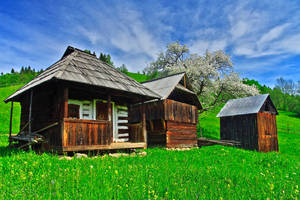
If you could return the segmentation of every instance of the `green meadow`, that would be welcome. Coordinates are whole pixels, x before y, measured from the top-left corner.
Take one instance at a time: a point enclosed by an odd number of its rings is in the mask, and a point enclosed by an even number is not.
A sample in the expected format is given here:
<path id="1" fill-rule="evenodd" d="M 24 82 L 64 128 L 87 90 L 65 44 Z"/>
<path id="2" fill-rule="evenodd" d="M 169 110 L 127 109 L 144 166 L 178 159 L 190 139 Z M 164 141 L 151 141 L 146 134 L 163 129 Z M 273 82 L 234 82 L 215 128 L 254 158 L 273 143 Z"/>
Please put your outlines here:
<path id="1" fill-rule="evenodd" d="M 10 107 L 10 103 L 6 104 L 2 101 L 20 86 L 13 86 L 0 89 L 0 199 L 299 199 L 300 181 L 300 132 L 285 132 L 286 127 L 300 130 L 300 118 L 292 113 L 280 111 L 277 118 L 279 145 L 279 152 L 262 153 L 229 147 L 217 146 L 210 146 L 184 151 L 171 151 L 160 148 L 152 148 L 145 150 L 148 154 L 144 157 L 136 155 L 124 156 L 117 158 L 106 155 L 83 158 L 61 159 L 60 156 L 46 153 L 39 155 L 37 153 L 7 148 Z M 215 117 L 220 107 L 199 116 L 200 126 L 198 127 L 199 135 L 210 138 L 219 139 L 219 120 Z M 20 106 L 14 106 L 13 133 L 18 133 L 19 124 Z"/>

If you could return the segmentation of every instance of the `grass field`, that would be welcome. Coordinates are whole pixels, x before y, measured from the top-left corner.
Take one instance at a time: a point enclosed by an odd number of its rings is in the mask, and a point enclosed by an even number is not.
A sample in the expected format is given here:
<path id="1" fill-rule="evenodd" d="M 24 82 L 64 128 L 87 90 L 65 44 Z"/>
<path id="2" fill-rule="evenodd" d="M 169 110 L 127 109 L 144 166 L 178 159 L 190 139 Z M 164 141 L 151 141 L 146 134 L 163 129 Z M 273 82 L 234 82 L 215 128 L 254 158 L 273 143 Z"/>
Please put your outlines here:
<path id="1" fill-rule="evenodd" d="M 3 102 L 6 98 L 22 86 L 23 85 L 15 85 L 17 86 L 4 87 L 0 88 L 0 133 L 8 133 L 9 131 L 9 123 L 11 107 L 11 103 L 7 103 L 7 104 Z M 20 107 L 19 103 L 14 103 L 13 123 L 13 133 L 17 133 L 19 131 L 20 115 Z"/>
<path id="2" fill-rule="evenodd" d="M 60 160 L 59 156 L 48 154 L 37 155 L 33 152 L 26 152 L 19 150 L 12 150 L 7 148 L 7 136 L 9 120 L 10 104 L 4 104 L 2 100 L 18 87 L 0 88 L 1 101 L 0 106 L 1 115 L 0 128 L 1 132 L 6 134 L 0 134 L 0 199 L 299 199 L 300 173 L 300 134 L 293 133 L 288 134 L 282 131 L 278 132 L 279 144 L 279 153 L 261 153 L 229 147 L 217 146 L 212 146 L 186 151 L 168 151 L 164 149 L 155 148 L 145 150 L 148 156 L 142 157 L 138 156 L 117 158 L 105 156 L 67 160 Z M 199 116 L 203 136 L 211 138 L 219 138 L 219 120 L 215 117 L 219 109 L 217 109 Z M 285 129 L 287 122 L 290 128 L 300 129 L 300 119 L 292 113 L 280 112 L 278 118 L 278 130 Z M 20 108 L 16 106 L 14 117 L 14 132 L 18 131 L 18 124 Z"/>

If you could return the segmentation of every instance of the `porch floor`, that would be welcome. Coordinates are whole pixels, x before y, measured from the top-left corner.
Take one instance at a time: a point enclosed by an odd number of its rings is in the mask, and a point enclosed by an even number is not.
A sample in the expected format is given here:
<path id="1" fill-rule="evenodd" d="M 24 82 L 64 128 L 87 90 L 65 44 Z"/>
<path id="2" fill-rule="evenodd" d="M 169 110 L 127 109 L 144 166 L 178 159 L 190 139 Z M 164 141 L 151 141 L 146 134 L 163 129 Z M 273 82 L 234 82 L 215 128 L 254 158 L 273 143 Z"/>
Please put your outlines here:
<path id="1" fill-rule="evenodd" d="M 115 142 L 108 145 L 83 145 L 73 146 L 63 147 L 63 151 L 79 151 L 96 150 L 105 150 L 122 149 L 132 149 L 143 148 L 147 148 L 147 144 L 143 142 L 138 143 L 126 142 Z"/>

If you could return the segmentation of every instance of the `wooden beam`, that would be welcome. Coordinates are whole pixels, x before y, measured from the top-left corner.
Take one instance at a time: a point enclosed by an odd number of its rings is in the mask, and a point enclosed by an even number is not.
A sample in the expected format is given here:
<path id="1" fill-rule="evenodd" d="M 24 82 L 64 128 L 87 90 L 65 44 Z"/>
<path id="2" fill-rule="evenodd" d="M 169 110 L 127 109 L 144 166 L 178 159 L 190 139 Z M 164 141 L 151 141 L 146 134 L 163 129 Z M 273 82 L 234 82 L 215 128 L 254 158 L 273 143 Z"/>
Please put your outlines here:
<path id="1" fill-rule="evenodd" d="M 66 87 L 64 88 L 63 97 L 63 118 L 67 118 L 68 116 L 68 100 L 69 92 L 68 87 Z"/>
<path id="2" fill-rule="evenodd" d="M 145 148 L 147 148 L 147 137 L 146 122 L 146 117 L 145 108 L 145 104 L 143 100 L 142 105 L 142 132 L 144 139 L 145 145 L 146 143 Z"/>
<path id="3" fill-rule="evenodd" d="M 11 139 L 10 138 L 12 134 L 12 125 L 13 111 L 13 101 L 11 101 L 11 108 L 10 119 L 9 134 L 9 147 L 11 144 Z"/>
<path id="4" fill-rule="evenodd" d="M 83 145 L 73 146 L 63 147 L 63 151 L 80 151 L 97 150 L 103 150 L 120 149 L 128 149 L 145 148 L 147 145 L 145 143 L 141 142 L 137 143 L 125 142 L 121 142 L 117 143 L 112 143 L 109 145 Z"/>
<path id="5" fill-rule="evenodd" d="M 108 94 L 108 99 L 107 103 L 108 109 L 108 114 L 109 128 L 109 132 L 111 135 L 111 143 L 113 140 L 113 128 L 112 115 L 112 111 L 111 100 L 111 96 L 112 95 Z"/>
<path id="6" fill-rule="evenodd" d="M 31 134 L 32 128 L 31 130 L 32 120 L 32 104 L 33 94 L 33 90 L 31 89 L 30 93 L 30 97 L 29 112 L 29 118 L 28 122 L 29 120 L 28 129 L 28 133 Z"/>
<path id="7" fill-rule="evenodd" d="M 33 132 L 32 134 L 36 134 L 40 132 L 44 131 L 50 128 L 59 124 L 60 123 L 56 122 L 52 124 L 38 130 Z"/>

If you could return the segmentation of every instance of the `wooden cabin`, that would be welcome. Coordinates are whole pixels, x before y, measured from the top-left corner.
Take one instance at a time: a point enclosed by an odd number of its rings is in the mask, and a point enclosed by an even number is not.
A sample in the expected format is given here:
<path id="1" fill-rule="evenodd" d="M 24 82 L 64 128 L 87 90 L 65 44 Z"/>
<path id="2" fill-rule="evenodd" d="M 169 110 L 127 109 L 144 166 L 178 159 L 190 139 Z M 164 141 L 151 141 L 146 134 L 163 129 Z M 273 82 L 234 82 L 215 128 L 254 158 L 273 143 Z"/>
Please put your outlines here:
<path id="1" fill-rule="evenodd" d="M 103 62 L 94 55 L 89 54 L 83 51 L 72 47 L 68 47 L 61 59 L 49 67 L 42 73 L 6 99 L 5 102 L 11 102 L 11 112 L 13 109 L 13 102 L 20 102 L 21 106 L 21 114 L 20 133 L 15 136 L 11 136 L 11 127 L 9 140 L 12 145 L 14 144 L 20 147 L 28 145 L 40 150 L 61 152 L 76 151 L 117 149 L 146 148 L 147 144 L 145 112 L 143 102 L 162 98 L 148 88 Z M 128 123 L 128 115 L 131 115 L 129 107 L 138 103 L 141 104 L 140 116 L 139 120 L 132 123 Z M 9 125 L 12 126 L 12 120 Z"/>
<path id="2" fill-rule="evenodd" d="M 243 98 L 231 100 L 229 100 L 221 110 L 217 116 L 220 117 L 220 132 L 221 140 L 234 140 L 240 142 L 242 148 L 264 152 L 274 151 L 278 151 L 277 127 L 276 122 L 276 116 L 278 113 L 275 107 L 270 98 L 269 94 L 261 95 Z"/>
<path id="3" fill-rule="evenodd" d="M 190 147 L 197 146 L 197 135 L 198 109 L 202 108 L 200 103 L 196 95 L 192 90 L 185 73 L 180 73 L 169 76 L 148 81 L 142 83 L 143 85 L 161 96 L 161 99 L 148 101 L 144 105 L 146 120 L 146 125 L 149 145 L 159 145 L 166 146 L 167 148 Z M 142 119 L 140 112 L 142 104 L 138 104 L 130 107 L 129 122 L 132 123 L 136 123 Z"/>

